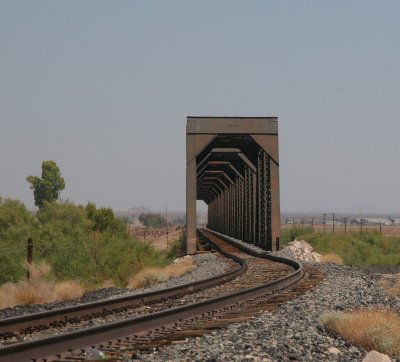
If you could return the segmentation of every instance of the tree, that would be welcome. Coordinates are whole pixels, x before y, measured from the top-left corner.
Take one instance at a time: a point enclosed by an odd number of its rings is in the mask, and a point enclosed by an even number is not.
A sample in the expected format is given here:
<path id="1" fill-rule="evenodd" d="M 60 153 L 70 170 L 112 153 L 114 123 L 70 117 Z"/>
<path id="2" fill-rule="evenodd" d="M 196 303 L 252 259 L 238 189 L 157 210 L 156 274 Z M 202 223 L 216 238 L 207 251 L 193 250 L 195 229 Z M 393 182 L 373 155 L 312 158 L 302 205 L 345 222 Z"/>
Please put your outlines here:
<path id="1" fill-rule="evenodd" d="M 161 214 L 149 213 L 142 213 L 139 217 L 139 221 L 144 225 L 147 227 L 159 228 L 166 227 L 167 223 L 166 218 L 160 215 Z"/>
<path id="2" fill-rule="evenodd" d="M 93 223 L 93 231 L 104 232 L 108 231 L 114 233 L 126 233 L 126 226 L 123 221 L 116 218 L 112 209 L 103 207 L 97 209 L 95 203 L 89 202 L 86 207 L 87 216 Z"/>
<path id="3" fill-rule="evenodd" d="M 29 176 L 25 179 L 31 184 L 30 189 L 32 189 L 34 194 L 35 205 L 39 207 L 39 209 L 43 208 L 45 202 L 53 202 L 57 200 L 61 192 L 65 187 L 65 182 L 62 176 L 59 168 L 55 162 L 51 160 L 47 161 L 42 161 L 42 173 L 41 178 L 37 176 Z"/>

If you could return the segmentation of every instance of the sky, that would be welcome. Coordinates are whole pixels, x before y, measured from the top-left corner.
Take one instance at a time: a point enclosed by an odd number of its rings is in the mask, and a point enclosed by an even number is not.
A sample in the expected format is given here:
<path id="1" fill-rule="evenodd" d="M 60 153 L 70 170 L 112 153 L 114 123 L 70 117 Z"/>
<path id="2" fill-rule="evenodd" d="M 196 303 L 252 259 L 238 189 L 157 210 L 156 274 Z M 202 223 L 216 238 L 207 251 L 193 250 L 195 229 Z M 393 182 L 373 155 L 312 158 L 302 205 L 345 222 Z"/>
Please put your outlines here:
<path id="1" fill-rule="evenodd" d="M 281 210 L 308 212 L 400 212 L 400 109 L 400 1 L 239 1 L 230 0 L 174 1 L 15 1 L 0 0 L 0 197 L 17 198 L 33 209 L 33 195 L 26 180 L 27 175 L 40 175 L 42 160 L 55 160 L 67 184 L 60 197 L 82 204 L 91 202 L 123 211 L 135 206 L 147 206 L 154 210 L 185 210 L 185 129 L 187 116 L 277 116 L 279 121 Z"/>

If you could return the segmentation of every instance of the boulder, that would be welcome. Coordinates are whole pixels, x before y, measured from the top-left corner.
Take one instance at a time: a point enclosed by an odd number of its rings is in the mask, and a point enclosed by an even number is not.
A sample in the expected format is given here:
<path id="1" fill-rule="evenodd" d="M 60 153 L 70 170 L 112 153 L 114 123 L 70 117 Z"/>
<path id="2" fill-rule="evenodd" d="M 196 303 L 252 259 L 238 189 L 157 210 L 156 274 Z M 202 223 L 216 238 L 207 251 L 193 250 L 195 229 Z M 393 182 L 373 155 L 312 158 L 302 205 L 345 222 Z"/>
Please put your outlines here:
<path id="1" fill-rule="evenodd" d="M 374 350 L 373 350 L 369 352 L 362 361 L 363 362 L 391 362 L 391 358 L 388 355 L 380 353 Z"/>
<path id="2" fill-rule="evenodd" d="M 329 353 L 333 355 L 337 355 L 336 356 L 340 354 L 341 352 L 338 348 L 334 347 L 330 347 L 328 350 Z"/>

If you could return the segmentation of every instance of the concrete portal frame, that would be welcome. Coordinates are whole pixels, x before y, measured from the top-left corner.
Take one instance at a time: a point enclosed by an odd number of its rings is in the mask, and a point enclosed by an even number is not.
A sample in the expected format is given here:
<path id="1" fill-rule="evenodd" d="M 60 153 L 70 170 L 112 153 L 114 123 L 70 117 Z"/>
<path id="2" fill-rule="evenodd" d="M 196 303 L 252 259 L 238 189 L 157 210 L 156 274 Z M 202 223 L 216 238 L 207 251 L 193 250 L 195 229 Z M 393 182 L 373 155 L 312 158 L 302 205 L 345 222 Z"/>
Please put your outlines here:
<path id="1" fill-rule="evenodd" d="M 194 254 L 196 250 L 196 200 L 204 200 L 208 205 L 208 224 L 212 229 L 260 246 L 267 250 L 275 251 L 279 248 L 280 226 L 278 123 L 277 117 L 198 117 L 188 116 L 187 120 L 186 137 L 187 163 L 186 186 L 187 247 L 187 254 Z"/>

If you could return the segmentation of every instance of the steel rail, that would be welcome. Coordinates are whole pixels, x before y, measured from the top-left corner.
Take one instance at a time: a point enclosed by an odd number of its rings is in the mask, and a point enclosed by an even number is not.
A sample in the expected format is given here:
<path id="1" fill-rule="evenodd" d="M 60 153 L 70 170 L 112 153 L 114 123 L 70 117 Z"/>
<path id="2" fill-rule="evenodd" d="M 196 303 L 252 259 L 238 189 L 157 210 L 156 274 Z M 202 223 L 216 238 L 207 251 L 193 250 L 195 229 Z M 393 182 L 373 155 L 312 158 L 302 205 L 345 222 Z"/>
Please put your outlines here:
<path id="1" fill-rule="evenodd" d="M 222 253 L 224 255 L 230 258 L 239 264 L 239 266 L 229 271 L 211 278 L 161 290 L 148 292 L 93 302 L 42 312 L 0 320 L 0 334 L 23 330 L 25 328 L 30 328 L 41 325 L 46 325 L 58 322 L 67 322 L 72 319 L 86 316 L 103 314 L 114 310 L 126 308 L 133 308 L 137 306 L 170 298 L 175 298 L 218 284 L 227 282 L 235 278 L 247 270 L 247 265 L 240 259 L 232 255 L 232 257 Z"/>
<path id="2" fill-rule="evenodd" d="M 28 342 L 20 343 L 4 347 L 0 351 L 0 362 L 19 362 L 51 356 L 61 355 L 61 352 L 98 344 L 106 341 L 119 339 L 140 332 L 172 324 L 178 320 L 215 313 L 215 311 L 245 302 L 247 300 L 272 294 L 300 280 L 304 276 L 304 271 L 301 264 L 293 260 L 282 258 L 272 258 L 268 256 L 266 258 L 278 261 L 294 267 L 294 271 L 281 279 L 266 283 L 259 286 L 243 290 L 226 295 L 179 307 L 127 319 L 75 332 L 72 332 Z"/>

